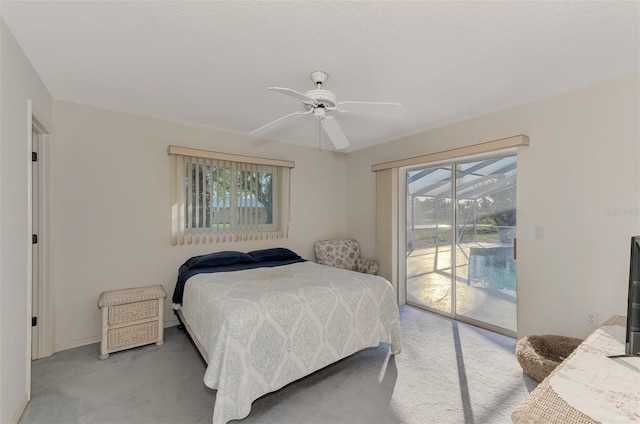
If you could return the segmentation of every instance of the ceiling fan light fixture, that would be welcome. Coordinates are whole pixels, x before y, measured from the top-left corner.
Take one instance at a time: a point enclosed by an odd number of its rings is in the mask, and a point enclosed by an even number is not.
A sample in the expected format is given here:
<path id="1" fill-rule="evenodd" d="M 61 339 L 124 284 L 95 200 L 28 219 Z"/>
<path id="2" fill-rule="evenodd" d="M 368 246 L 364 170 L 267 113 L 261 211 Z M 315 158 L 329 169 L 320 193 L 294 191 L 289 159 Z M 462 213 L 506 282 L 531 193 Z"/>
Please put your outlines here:
<path id="1" fill-rule="evenodd" d="M 318 106 L 313 109 L 313 113 L 316 118 L 320 120 L 324 119 L 326 115 L 326 111 L 324 107 L 322 106 Z"/>

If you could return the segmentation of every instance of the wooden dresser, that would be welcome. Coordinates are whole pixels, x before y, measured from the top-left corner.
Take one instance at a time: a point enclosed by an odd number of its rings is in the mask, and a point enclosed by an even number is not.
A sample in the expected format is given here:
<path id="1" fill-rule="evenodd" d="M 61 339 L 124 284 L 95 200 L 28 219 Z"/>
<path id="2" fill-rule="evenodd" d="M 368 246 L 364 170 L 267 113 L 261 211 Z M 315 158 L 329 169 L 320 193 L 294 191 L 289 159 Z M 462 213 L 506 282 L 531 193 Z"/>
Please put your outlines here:
<path id="1" fill-rule="evenodd" d="M 102 311 L 102 334 L 99 359 L 107 359 L 110 353 L 144 345 L 154 343 L 159 346 L 163 344 L 163 303 L 166 293 L 162 285 L 149 286 L 102 292 L 99 298 L 98 306 Z"/>

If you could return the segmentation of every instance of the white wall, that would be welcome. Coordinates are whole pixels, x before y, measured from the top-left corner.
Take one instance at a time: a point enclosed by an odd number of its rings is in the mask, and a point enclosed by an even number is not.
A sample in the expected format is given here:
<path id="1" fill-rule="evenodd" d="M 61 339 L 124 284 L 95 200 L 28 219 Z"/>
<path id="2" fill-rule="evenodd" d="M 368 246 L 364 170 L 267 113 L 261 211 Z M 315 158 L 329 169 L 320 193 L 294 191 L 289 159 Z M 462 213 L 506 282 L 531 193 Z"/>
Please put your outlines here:
<path id="1" fill-rule="evenodd" d="M 346 154 L 331 152 L 257 139 L 253 137 L 196 126 L 143 117 L 64 102 L 54 102 L 56 137 L 52 152 L 54 165 L 52 194 L 54 199 L 52 214 L 56 326 L 55 334 L 56 350 L 96 341 L 100 333 L 100 313 L 96 305 L 101 291 L 161 283 L 170 297 L 173 291 L 179 266 L 191 256 L 222 250 L 238 250 L 243 251 L 276 246 L 288 247 L 309 259 L 314 259 L 313 244 L 316 239 L 345 236 L 346 232 Z M 289 238 L 283 240 L 197 245 L 171 246 L 170 159 L 166 150 L 169 144 L 218 151 L 296 161 L 291 174 L 291 220 Z M 175 319 L 167 299 L 165 314 L 168 323 Z"/>
<path id="2" fill-rule="evenodd" d="M 28 212 L 29 199 L 30 159 L 28 140 L 31 131 L 28 125 L 27 101 L 32 99 L 33 115 L 48 129 L 52 128 L 52 98 L 20 48 L 4 21 L 0 19 L 0 96 L 1 100 L 0 119 L 0 292 L 0 423 L 16 421 L 24 407 L 29 394 L 30 344 L 30 280 L 30 255 L 29 234 L 30 216 Z"/>
<path id="3" fill-rule="evenodd" d="M 572 92 L 429 131 L 350 154 L 348 160 L 348 231 L 363 244 L 363 254 L 371 256 L 375 253 L 375 179 L 371 169 L 372 164 L 435 152 L 521 134 L 529 135 L 532 145 L 520 149 L 518 156 L 518 335 L 554 333 L 582 337 L 594 329 L 586 326 L 586 314 L 597 312 L 600 323 L 614 314 L 626 315 L 630 237 L 640 234 L 640 75 L 634 74 Z M 533 239 L 533 228 L 539 225 L 545 228 L 545 239 Z"/>

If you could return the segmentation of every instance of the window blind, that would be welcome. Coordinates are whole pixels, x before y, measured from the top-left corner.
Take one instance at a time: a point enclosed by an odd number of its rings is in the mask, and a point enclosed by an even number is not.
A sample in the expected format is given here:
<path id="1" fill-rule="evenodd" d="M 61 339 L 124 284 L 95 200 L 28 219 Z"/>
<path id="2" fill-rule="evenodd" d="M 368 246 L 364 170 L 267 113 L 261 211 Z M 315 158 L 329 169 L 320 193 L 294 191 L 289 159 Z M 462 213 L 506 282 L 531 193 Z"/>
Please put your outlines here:
<path id="1" fill-rule="evenodd" d="M 170 146 L 169 153 L 172 158 L 172 169 L 174 177 L 172 207 L 172 244 L 213 243 L 286 238 L 288 234 L 290 185 L 290 169 L 294 166 L 293 162 L 236 155 Z"/>

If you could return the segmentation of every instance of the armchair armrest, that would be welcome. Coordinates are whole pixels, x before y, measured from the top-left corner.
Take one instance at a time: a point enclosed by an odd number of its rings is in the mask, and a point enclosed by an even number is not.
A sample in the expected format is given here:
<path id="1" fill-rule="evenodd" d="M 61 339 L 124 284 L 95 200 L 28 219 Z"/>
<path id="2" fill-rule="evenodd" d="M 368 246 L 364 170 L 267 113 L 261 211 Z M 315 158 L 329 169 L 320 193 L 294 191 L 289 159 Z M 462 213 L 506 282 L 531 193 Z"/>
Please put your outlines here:
<path id="1" fill-rule="evenodd" d="M 379 265 L 377 261 L 363 258 L 358 258 L 356 264 L 356 271 L 364 273 L 376 275 L 379 268 Z"/>

